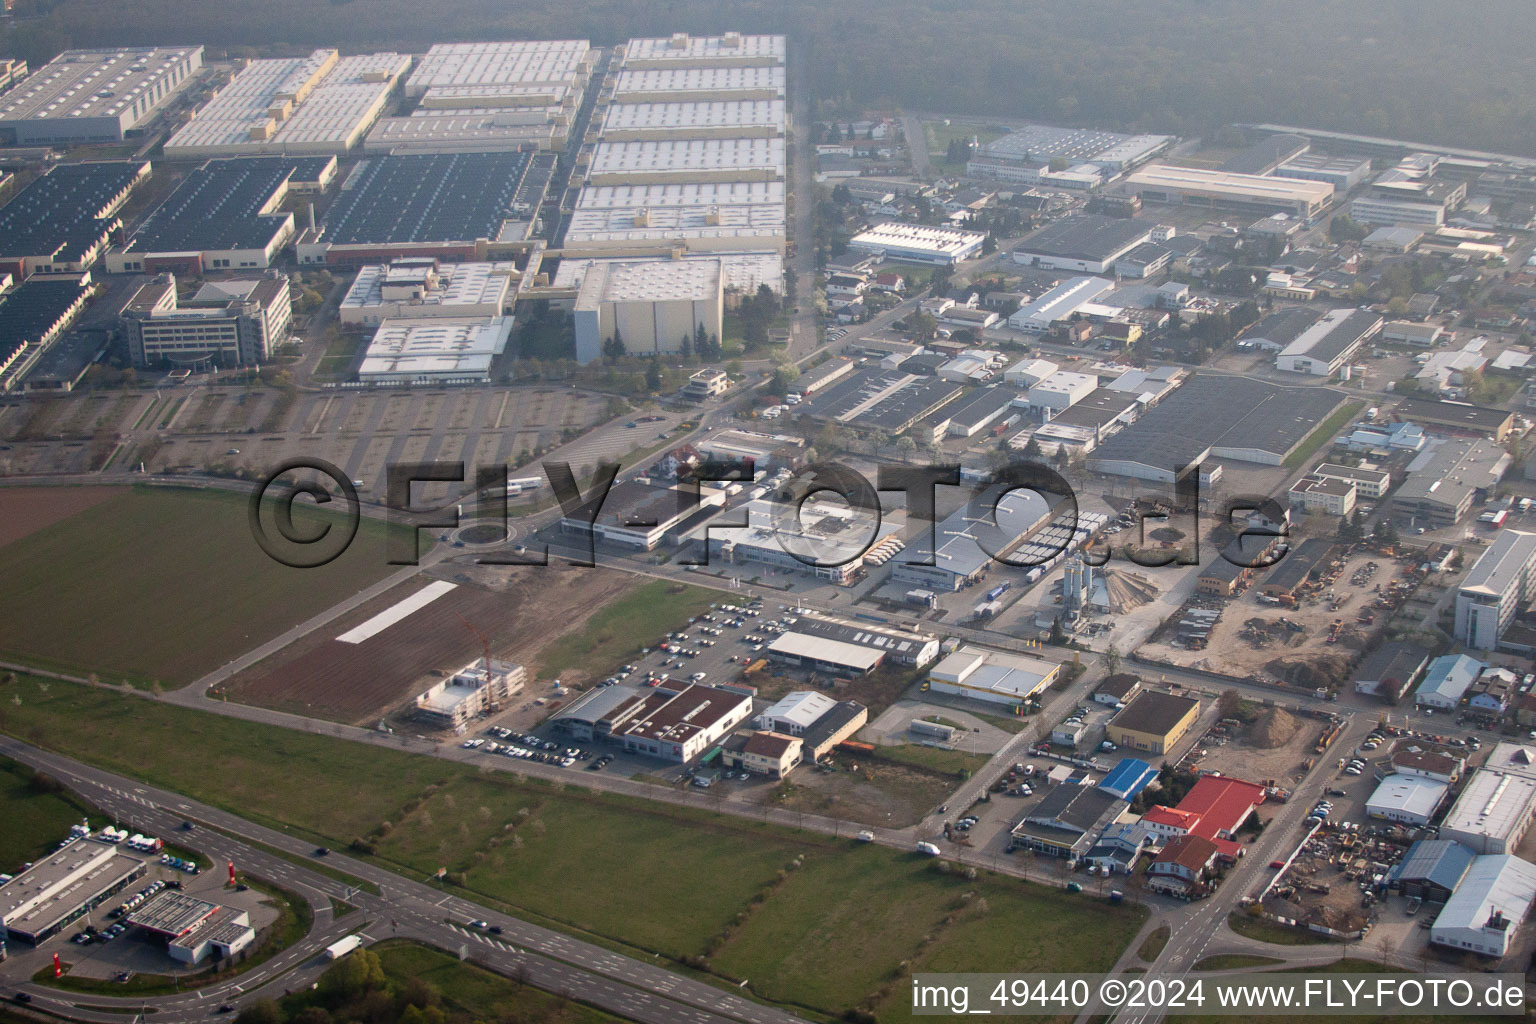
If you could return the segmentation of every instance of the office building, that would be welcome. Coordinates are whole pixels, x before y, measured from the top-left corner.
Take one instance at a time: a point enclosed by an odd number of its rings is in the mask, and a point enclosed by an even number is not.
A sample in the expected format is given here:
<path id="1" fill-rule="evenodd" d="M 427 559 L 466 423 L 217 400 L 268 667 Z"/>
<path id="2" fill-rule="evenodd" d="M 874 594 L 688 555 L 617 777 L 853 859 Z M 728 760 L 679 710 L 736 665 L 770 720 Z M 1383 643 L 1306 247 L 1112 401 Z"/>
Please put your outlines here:
<path id="1" fill-rule="evenodd" d="M 751 715 L 753 698 L 747 692 L 692 684 L 667 683 L 642 693 L 610 733 L 628 752 L 652 755 L 674 763 L 685 763 L 705 753 Z"/>
<path id="2" fill-rule="evenodd" d="M 1317 512 L 1340 517 L 1349 515 L 1355 507 L 1357 491 L 1352 481 L 1323 477 L 1315 474 L 1306 474 L 1289 487 L 1288 496 L 1292 508 L 1307 513 Z"/>
<path id="3" fill-rule="evenodd" d="M 1506 529 L 1500 531 L 1490 546 L 1482 553 L 1463 579 L 1456 598 L 1453 635 L 1457 641 L 1477 650 L 1495 650 L 1500 638 L 1520 610 L 1529 604 L 1536 588 L 1536 533 Z"/>
<path id="4" fill-rule="evenodd" d="M 1313 469 L 1311 475 L 1327 480 L 1333 480 L 1350 483 L 1355 487 L 1359 500 L 1375 500 L 1384 496 L 1391 486 L 1391 475 L 1389 471 L 1378 468 L 1368 463 L 1352 466 L 1330 463 L 1321 463 Z"/>
<path id="5" fill-rule="evenodd" d="M 209 367 L 253 366 L 267 361 L 274 350 L 288 339 L 292 310 L 289 279 L 282 273 L 272 273 L 260 278 L 206 283 L 184 306 L 178 300 L 175 276 L 167 273 L 140 287 L 121 311 L 121 324 L 131 360 L 136 367 Z"/>
<path id="6" fill-rule="evenodd" d="M 497 711 L 502 702 L 523 690 L 527 680 L 527 670 L 521 665 L 502 661 L 481 659 L 473 662 L 447 677 L 436 682 L 415 698 L 415 717 L 430 726 L 462 732 L 474 718 Z"/>
<path id="7" fill-rule="evenodd" d="M 1400 225 L 1435 228 L 1444 224 L 1448 213 L 1459 207 L 1466 197 L 1467 182 L 1433 175 L 1409 176 L 1387 171 L 1369 186 L 1364 193 L 1350 202 L 1349 213 L 1351 219 L 1367 224 Z"/>
<path id="8" fill-rule="evenodd" d="M 0 95 L 0 145 L 31 146 L 119 142 L 143 126 L 196 79 L 203 65 L 203 46 L 156 48 L 152 47 L 67 50 Z"/>

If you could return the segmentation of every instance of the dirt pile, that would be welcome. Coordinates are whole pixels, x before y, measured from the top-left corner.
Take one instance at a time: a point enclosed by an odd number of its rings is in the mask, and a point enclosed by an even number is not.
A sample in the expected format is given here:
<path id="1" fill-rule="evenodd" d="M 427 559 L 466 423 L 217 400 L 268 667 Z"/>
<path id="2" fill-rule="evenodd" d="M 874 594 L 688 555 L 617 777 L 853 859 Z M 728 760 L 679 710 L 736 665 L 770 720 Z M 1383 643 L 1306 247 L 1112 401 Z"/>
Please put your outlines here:
<path id="1" fill-rule="evenodd" d="M 1294 735 L 1297 729 L 1295 718 L 1289 713 L 1279 708 L 1269 708 L 1262 712 L 1250 727 L 1248 740 L 1251 744 L 1262 749 L 1274 749 L 1285 745 Z"/>

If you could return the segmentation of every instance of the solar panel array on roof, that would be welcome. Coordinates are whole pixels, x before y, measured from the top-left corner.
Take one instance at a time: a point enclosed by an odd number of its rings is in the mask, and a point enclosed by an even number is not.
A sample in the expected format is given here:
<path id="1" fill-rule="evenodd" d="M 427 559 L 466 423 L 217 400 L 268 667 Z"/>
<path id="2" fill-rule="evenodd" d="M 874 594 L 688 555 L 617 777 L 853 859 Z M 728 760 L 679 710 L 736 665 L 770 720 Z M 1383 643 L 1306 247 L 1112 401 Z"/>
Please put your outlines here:
<path id="1" fill-rule="evenodd" d="M 280 230 L 288 214 L 262 212 L 289 180 L 312 181 L 319 179 L 332 157 L 254 157 L 212 160 L 188 175 L 168 198 L 136 230 L 126 249 L 146 253 L 182 253 L 264 248 Z"/>
<path id="2" fill-rule="evenodd" d="M 0 368 L 6 367 L 26 346 L 38 344 L 44 334 L 51 330 L 91 287 L 73 278 L 34 278 L 28 280 L 0 299 Z"/>
<path id="3" fill-rule="evenodd" d="M 109 219 L 102 219 L 109 207 L 115 206 L 145 168 L 143 162 L 96 162 L 58 165 L 20 191 L 10 202 L 0 208 L 0 257 L 53 257 L 60 262 L 75 262 L 106 233 Z"/>
<path id="4" fill-rule="evenodd" d="M 364 161 L 350 177 L 326 221 L 325 238 L 334 245 L 387 244 L 495 239 L 504 220 L 512 217 L 518 191 L 530 162 L 529 154 L 521 152 L 383 156 Z"/>

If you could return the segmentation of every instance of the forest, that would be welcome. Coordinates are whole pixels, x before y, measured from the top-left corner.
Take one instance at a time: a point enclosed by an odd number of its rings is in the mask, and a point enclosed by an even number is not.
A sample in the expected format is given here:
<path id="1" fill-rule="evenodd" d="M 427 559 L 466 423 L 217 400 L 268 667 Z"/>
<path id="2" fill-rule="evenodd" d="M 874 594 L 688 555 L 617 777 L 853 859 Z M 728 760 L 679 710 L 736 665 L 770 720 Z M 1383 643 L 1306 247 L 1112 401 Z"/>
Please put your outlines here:
<path id="1" fill-rule="evenodd" d="M 730 31 L 786 33 L 825 113 L 892 108 L 1196 136 L 1233 122 L 1277 122 L 1536 156 L 1536 64 L 1528 52 L 1536 31 L 1536 3 L 1514 0 L 1448 5 L 1436 0 L 1300 0 L 1284 4 L 1257 4 L 1244 0 L 1076 0 L 973 0 L 964 4 L 891 0 L 743 0 L 726 6 L 710 0 L 590 0 L 575 5 L 506 0 L 243 0 L 17 0 L 16 18 L 0 30 L 0 52 L 40 63 L 65 48 L 140 43 L 206 43 L 215 54 L 338 46 L 345 52 L 387 48 L 421 50 L 433 41 L 577 37 L 605 46 L 633 36 Z"/>

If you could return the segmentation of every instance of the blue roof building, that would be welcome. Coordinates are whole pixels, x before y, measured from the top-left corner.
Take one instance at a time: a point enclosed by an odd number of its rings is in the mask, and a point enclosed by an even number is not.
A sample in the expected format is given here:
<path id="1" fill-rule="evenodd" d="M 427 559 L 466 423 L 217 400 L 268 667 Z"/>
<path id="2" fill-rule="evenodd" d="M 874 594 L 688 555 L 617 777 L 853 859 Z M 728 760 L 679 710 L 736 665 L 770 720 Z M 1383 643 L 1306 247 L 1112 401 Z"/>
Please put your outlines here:
<path id="1" fill-rule="evenodd" d="M 1437 709 L 1448 710 L 1456 708 L 1467 691 L 1476 680 L 1484 667 L 1483 663 L 1466 655 L 1444 655 L 1431 662 L 1423 681 L 1415 692 L 1415 703 Z"/>
<path id="2" fill-rule="evenodd" d="M 1389 885 L 1399 888 L 1404 896 L 1421 898 L 1428 902 L 1443 902 L 1448 900 L 1462 880 L 1476 855 L 1467 847 L 1454 840 L 1431 840 L 1420 840 L 1412 844 L 1404 857 L 1389 875 Z"/>
<path id="3" fill-rule="evenodd" d="M 1158 775 L 1158 769 L 1146 761 L 1134 758 L 1123 758 L 1105 777 L 1099 784 L 1099 788 L 1128 801 L 1148 785 Z"/>

